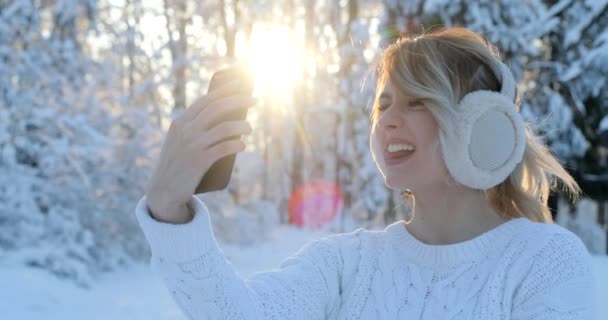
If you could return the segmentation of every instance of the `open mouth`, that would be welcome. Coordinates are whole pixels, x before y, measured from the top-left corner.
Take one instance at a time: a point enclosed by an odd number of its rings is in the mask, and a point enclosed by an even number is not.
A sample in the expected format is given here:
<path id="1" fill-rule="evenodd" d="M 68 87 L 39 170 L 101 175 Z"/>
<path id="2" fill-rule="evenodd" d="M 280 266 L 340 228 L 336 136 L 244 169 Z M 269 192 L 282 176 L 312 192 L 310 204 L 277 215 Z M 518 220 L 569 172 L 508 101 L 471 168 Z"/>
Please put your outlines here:
<path id="1" fill-rule="evenodd" d="M 389 143 L 384 151 L 384 158 L 386 165 L 393 165 L 400 164 L 408 160 L 412 156 L 415 151 L 415 147 L 411 144 L 397 143 Z"/>
<path id="2" fill-rule="evenodd" d="M 386 165 L 396 165 L 405 162 L 412 157 L 414 151 L 406 151 L 404 152 L 392 152 L 394 153 L 385 154 L 385 156 L 384 160 Z"/>

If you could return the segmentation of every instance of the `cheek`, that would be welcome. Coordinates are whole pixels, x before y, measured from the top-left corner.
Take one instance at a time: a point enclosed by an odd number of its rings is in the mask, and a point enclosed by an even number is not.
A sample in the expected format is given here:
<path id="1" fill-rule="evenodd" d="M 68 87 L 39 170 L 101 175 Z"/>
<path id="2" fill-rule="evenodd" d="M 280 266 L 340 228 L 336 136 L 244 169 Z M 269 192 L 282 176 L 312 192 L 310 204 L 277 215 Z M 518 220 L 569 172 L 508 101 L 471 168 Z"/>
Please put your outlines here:
<path id="1" fill-rule="evenodd" d="M 384 175 L 385 168 L 382 153 L 382 148 L 379 142 L 378 143 L 379 138 L 375 131 L 373 129 L 370 135 L 370 151 L 373 159 L 381 173 Z"/>
<path id="2" fill-rule="evenodd" d="M 434 183 L 440 182 L 443 183 L 449 181 L 449 174 L 441 149 L 440 143 L 438 139 L 437 140 L 431 141 L 428 148 L 424 159 L 420 165 L 420 166 L 425 168 L 421 170 L 425 172 Z M 430 176 L 434 177 L 435 178 L 430 178 Z"/>
<path id="3" fill-rule="evenodd" d="M 443 168 L 445 168 L 445 164 L 443 158 L 442 152 L 438 142 L 435 141 L 431 142 L 430 147 L 428 151 L 428 162 L 429 166 L 432 166 L 434 170 L 443 172 Z"/>
<path id="4" fill-rule="evenodd" d="M 427 177 L 435 182 L 444 181 L 449 175 L 441 149 L 439 137 L 439 128 L 433 116 L 429 111 L 425 113 L 419 113 L 416 118 L 412 117 L 410 122 L 408 123 L 412 129 L 416 132 L 416 143 L 423 148 L 424 152 L 420 156 L 416 165 L 420 168 L 419 172 L 424 172 Z"/>
<path id="5" fill-rule="evenodd" d="M 411 114 L 413 115 L 407 119 L 407 124 L 413 133 L 415 133 L 416 143 L 421 144 L 426 146 L 430 146 L 433 142 L 437 140 L 438 136 L 438 125 L 430 111 L 419 111 L 421 112 Z"/>

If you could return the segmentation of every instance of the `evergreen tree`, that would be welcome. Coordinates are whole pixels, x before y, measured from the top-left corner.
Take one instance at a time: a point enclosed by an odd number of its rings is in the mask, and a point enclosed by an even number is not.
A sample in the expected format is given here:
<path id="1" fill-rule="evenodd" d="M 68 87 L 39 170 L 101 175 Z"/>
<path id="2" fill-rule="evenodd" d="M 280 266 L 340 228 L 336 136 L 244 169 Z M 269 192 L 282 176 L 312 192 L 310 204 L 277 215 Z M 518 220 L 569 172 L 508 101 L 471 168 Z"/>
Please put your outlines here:
<path id="1" fill-rule="evenodd" d="M 130 247 L 142 242 L 120 243 L 121 239 L 137 239 L 134 222 L 124 223 L 126 203 L 131 210 L 133 201 L 132 197 L 127 201 L 118 193 L 110 200 L 104 196 L 119 180 L 128 181 L 122 172 L 125 166 L 117 165 L 114 159 L 116 143 L 111 134 L 120 123 L 111 112 L 110 105 L 103 102 L 110 77 L 106 68 L 85 56 L 86 38 L 95 21 L 96 6 L 94 1 L 53 1 L 41 3 L 32 1 L 0 2 L 0 113 L 0 249 L 19 258 L 20 262 L 45 269 L 85 284 L 90 274 L 115 264 L 120 258 L 122 250 L 115 251 L 116 247 Z"/>

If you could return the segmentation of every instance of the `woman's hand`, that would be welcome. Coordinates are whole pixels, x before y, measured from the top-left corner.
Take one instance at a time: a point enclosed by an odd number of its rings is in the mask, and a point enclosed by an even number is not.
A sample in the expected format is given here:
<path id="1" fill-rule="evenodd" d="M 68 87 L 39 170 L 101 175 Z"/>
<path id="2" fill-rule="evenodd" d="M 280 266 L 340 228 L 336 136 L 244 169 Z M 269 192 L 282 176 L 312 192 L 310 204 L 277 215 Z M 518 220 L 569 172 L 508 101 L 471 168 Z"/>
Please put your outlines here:
<path id="1" fill-rule="evenodd" d="M 213 126 L 218 120 L 239 109 L 248 108 L 254 105 L 257 100 L 248 95 L 238 94 L 239 82 L 234 81 L 219 88 L 200 98 L 180 116 L 172 121 L 164 143 L 162 147 L 159 161 L 146 188 L 147 204 L 153 218 L 162 222 L 175 223 L 186 223 L 192 219 L 192 214 L 187 205 L 199 182 L 212 165 L 218 160 L 224 157 L 244 150 L 245 145 L 240 139 L 232 139 L 216 143 L 232 136 L 251 133 L 251 126 L 246 120 L 226 121 Z"/>

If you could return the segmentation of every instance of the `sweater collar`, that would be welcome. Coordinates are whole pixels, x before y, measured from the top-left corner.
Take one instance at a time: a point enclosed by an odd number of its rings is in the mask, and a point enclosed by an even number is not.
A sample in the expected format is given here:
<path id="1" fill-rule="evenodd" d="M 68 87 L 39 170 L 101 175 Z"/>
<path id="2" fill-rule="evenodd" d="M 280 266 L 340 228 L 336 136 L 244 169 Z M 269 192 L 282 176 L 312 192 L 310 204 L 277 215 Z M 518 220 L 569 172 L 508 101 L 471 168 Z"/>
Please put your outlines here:
<path id="1" fill-rule="evenodd" d="M 432 245 L 422 242 L 416 238 L 407 230 L 403 221 L 396 222 L 386 227 L 385 231 L 388 236 L 389 240 L 404 257 L 413 263 L 423 266 L 438 268 L 449 267 L 454 267 L 464 263 L 475 261 L 480 261 L 485 258 L 493 251 L 499 250 L 510 239 L 512 239 L 523 226 L 531 221 L 524 217 L 520 217 L 511 219 L 471 239 L 456 243 L 444 245 Z"/>

